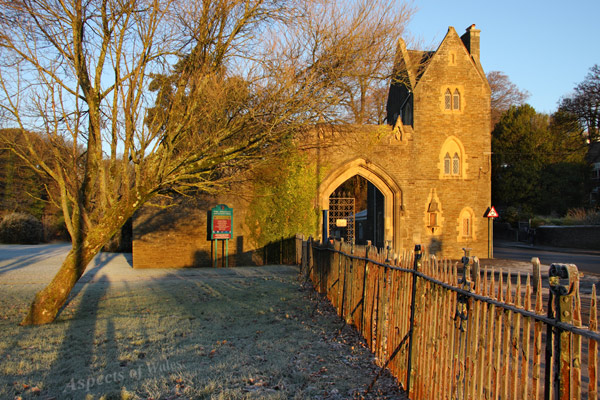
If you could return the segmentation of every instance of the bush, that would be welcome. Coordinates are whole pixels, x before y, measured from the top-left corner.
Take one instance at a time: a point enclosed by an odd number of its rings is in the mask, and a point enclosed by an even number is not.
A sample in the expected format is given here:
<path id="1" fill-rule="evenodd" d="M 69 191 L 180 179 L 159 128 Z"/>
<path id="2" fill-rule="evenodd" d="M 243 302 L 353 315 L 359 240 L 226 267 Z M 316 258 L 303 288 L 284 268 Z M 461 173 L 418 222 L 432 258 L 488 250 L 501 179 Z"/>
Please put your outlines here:
<path id="1" fill-rule="evenodd" d="M 565 218 L 566 224 L 573 225 L 600 225 L 600 211 L 596 210 L 590 210 L 582 208 L 569 209 Z"/>
<path id="2" fill-rule="evenodd" d="M 508 207 L 507 209 L 500 212 L 501 222 L 507 222 L 515 229 L 519 227 L 519 221 L 527 221 L 533 217 L 533 214 L 526 211 L 521 210 L 514 207 Z"/>
<path id="3" fill-rule="evenodd" d="M 41 222 L 32 215 L 24 213 L 13 213 L 5 216 L 0 223 L 0 242 L 15 244 L 36 244 L 41 242 L 43 238 L 43 227 Z"/>
<path id="4" fill-rule="evenodd" d="M 65 223 L 64 218 L 61 214 L 55 215 L 45 215 L 42 221 L 45 235 L 43 240 L 48 242 L 55 241 L 71 241 L 70 235 L 67 229 Z"/>

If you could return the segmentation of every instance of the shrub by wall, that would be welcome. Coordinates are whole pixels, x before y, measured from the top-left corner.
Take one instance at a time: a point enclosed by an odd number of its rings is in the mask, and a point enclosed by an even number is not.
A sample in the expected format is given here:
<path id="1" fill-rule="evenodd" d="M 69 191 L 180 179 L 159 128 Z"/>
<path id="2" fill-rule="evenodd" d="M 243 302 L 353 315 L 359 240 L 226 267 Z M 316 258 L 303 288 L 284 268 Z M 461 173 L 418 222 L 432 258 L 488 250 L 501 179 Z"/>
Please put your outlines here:
<path id="1" fill-rule="evenodd" d="M 23 213 L 13 213 L 5 216 L 0 223 L 0 242 L 4 243 L 19 244 L 36 244 L 41 242 L 43 238 L 43 226 L 40 220 L 29 214 Z"/>

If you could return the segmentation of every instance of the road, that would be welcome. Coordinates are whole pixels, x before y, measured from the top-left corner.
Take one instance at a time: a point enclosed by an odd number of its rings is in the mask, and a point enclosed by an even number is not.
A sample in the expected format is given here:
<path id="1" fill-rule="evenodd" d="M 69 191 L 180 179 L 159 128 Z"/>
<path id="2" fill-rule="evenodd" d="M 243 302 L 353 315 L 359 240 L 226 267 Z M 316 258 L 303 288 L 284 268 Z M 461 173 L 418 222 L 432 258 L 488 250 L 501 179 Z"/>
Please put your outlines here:
<path id="1" fill-rule="evenodd" d="M 538 257 L 542 264 L 549 265 L 553 263 L 571 263 L 576 265 L 580 271 L 600 275 L 600 252 L 591 253 L 573 252 L 573 250 L 563 251 L 557 248 L 551 249 L 532 248 L 526 245 L 516 246 L 506 243 L 495 243 L 494 248 L 494 258 L 501 259 L 507 259 L 523 261 L 530 261 L 532 257 Z"/>

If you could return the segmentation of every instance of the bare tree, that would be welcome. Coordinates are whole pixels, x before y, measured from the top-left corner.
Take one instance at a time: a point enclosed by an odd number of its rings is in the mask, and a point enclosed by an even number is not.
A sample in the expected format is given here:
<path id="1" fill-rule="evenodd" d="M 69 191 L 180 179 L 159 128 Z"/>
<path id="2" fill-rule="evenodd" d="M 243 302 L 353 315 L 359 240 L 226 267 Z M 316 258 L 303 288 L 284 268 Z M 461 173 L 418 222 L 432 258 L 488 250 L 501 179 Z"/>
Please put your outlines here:
<path id="1" fill-rule="evenodd" d="M 55 181 L 60 191 L 52 200 L 61 206 L 73 246 L 53 281 L 37 294 L 22 324 L 42 324 L 52 322 L 90 261 L 142 204 L 159 193 L 192 189 L 212 193 L 258 158 L 298 131 L 317 121 L 336 119 L 344 98 L 331 87 L 355 72 L 356 60 L 365 60 L 368 47 L 354 42 L 363 36 L 333 37 L 351 33 L 344 25 L 357 27 L 368 7 L 337 24 L 327 41 L 311 41 L 309 49 L 289 40 L 300 31 L 322 37 L 314 18 L 331 5 L 326 1 L 248 0 L 195 1 L 191 0 L 69 0 L 62 2 L 47 0 L 0 0 L 0 85 L 3 93 L 0 103 L 5 126 L 18 128 L 23 136 L 22 145 L 6 144 L 33 169 Z M 45 135 L 47 147 L 40 151 L 28 131 Z M 334 52 L 334 44 L 347 46 Z M 347 51 L 359 52 L 349 58 Z M 396 31 L 401 32 L 401 20 Z"/>
<path id="2" fill-rule="evenodd" d="M 492 129 L 499 121 L 503 113 L 504 113 L 512 106 L 521 106 L 529 98 L 530 94 L 526 91 L 521 91 L 515 84 L 511 82 L 508 76 L 502 72 L 498 71 L 491 71 L 487 73 L 487 77 L 491 90 L 491 109 Z"/>
<path id="3" fill-rule="evenodd" d="M 600 141 L 600 65 L 594 65 L 587 74 L 585 79 L 575 87 L 572 95 L 561 99 L 559 106 L 559 112 L 565 113 L 571 115 L 573 119 L 577 121 L 582 129 L 582 135 L 590 142 Z"/>
<path id="4" fill-rule="evenodd" d="M 415 10 L 409 5 L 393 0 L 385 0 L 377 2 L 366 0 L 351 0 L 340 2 L 327 2 L 305 11 L 309 18 L 296 26 L 291 35 L 283 38 L 278 35 L 277 39 L 286 41 L 286 48 L 292 51 L 285 59 L 290 59 L 296 54 L 306 58 L 304 62 L 311 65 L 318 59 L 323 73 L 329 78 L 331 85 L 325 95 L 339 103 L 338 113 L 334 117 L 357 124 L 370 123 L 382 123 L 385 117 L 385 104 L 393 70 L 398 38 L 404 35 L 404 28 Z"/>

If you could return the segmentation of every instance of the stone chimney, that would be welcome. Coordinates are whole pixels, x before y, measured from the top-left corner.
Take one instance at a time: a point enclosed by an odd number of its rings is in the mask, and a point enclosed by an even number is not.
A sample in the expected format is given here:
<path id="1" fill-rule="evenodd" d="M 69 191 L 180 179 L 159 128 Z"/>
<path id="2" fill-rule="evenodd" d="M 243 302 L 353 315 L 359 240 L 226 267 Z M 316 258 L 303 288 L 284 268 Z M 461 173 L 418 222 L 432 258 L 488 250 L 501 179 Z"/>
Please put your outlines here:
<path id="1" fill-rule="evenodd" d="M 480 54 L 480 33 L 481 31 L 475 28 L 475 23 L 466 29 L 466 33 L 461 36 L 461 39 L 469 52 L 476 60 L 479 60 Z"/>

